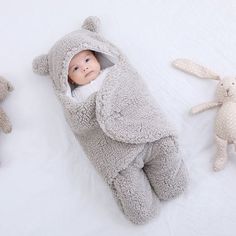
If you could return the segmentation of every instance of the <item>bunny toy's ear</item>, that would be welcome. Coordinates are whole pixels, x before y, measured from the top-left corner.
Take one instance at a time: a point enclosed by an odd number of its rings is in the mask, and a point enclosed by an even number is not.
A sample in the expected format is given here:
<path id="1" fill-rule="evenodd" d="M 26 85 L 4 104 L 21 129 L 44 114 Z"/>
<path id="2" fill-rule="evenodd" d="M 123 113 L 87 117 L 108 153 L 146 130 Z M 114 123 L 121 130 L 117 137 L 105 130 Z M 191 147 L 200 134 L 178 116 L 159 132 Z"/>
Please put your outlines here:
<path id="1" fill-rule="evenodd" d="M 34 59 L 32 64 L 33 70 L 34 72 L 40 75 L 48 75 L 49 73 L 48 54 L 44 54 L 39 56 Z"/>
<path id="2" fill-rule="evenodd" d="M 101 26 L 100 19 L 98 17 L 94 16 L 89 16 L 91 17 L 86 18 L 82 26 L 82 28 L 93 32 L 99 33 L 100 29 L 100 24 Z"/>
<path id="3" fill-rule="evenodd" d="M 220 76 L 213 72 L 207 68 L 197 64 L 187 59 L 177 59 L 173 61 L 172 64 L 175 68 L 179 69 L 192 75 L 194 75 L 200 78 L 218 80 L 220 80 Z"/>

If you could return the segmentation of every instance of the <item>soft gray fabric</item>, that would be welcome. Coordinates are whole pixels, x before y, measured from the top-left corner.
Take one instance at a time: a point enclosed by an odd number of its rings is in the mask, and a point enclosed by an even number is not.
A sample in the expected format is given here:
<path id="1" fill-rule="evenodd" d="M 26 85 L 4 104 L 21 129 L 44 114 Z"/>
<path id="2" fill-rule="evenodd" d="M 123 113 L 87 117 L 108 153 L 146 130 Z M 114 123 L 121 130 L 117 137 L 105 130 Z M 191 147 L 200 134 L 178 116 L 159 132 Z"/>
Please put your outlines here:
<path id="1" fill-rule="evenodd" d="M 7 97 L 9 93 L 13 91 L 14 87 L 13 86 L 9 81 L 4 78 L 0 76 L 0 101 L 2 101 Z M 10 133 L 12 130 L 12 125 L 10 120 L 8 116 L 2 108 L 0 108 L 0 130 L 4 132 L 5 133 Z"/>
<path id="2" fill-rule="evenodd" d="M 55 44 L 49 52 L 36 58 L 33 63 L 33 69 L 36 73 L 45 74 L 49 73 L 52 79 L 55 91 L 63 107 L 67 121 L 84 150 L 90 160 L 112 189 L 115 196 L 121 203 L 124 212 L 132 222 L 140 224 L 146 222 L 152 215 L 150 211 L 157 212 L 150 207 L 151 199 L 147 197 L 147 204 L 149 207 L 145 209 L 145 217 L 141 218 L 137 217 L 140 213 L 136 208 L 129 208 L 125 202 L 133 201 L 131 195 L 126 195 L 130 188 L 129 182 L 121 181 L 117 179 L 122 172 L 129 169 L 130 164 L 134 162 L 139 155 L 144 152 L 147 143 L 156 142 L 162 140 L 169 140 L 165 145 L 167 154 L 169 147 L 168 142 L 175 146 L 177 145 L 175 132 L 170 127 L 139 75 L 132 67 L 119 49 L 103 38 L 99 32 L 100 24 L 98 18 L 94 17 L 90 17 L 85 20 L 82 30 L 77 30 L 65 36 Z M 90 95 L 86 101 L 80 103 L 71 97 L 71 89 L 68 83 L 68 65 L 73 56 L 83 50 L 94 50 L 103 70 L 110 65 L 111 67 L 104 81 L 100 90 Z M 175 175 L 172 177 L 173 181 L 170 186 L 166 181 L 160 183 L 161 189 L 158 194 L 161 196 L 176 196 L 186 187 L 186 178 L 184 169 L 181 166 L 182 161 L 177 158 L 180 177 L 175 184 Z M 172 159 L 168 160 L 168 155 L 160 158 L 162 164 L 168 163 L 167 171 L 174 168 L 177 173 L 175 160 Z M 164 177 L 165 173 L 158 166 L 156 170 L 159 174 L 158 184 Z M 125 189 L 125 198 L 120 196 L 121 193 L 118 188 Z M 142 200 L 138 196 L 136 205 L 141 205 Z M 175 150 L 175 159 L 178 155 L 178 147 Z M 145 180 L 147 185 L 143 188 L 150 188 L 148 181 Z M 118 189 L 114 192 L 114 187 Z M 129 214 L 132 209 L 133 213 Z"/>
<path id="3" fill-rule="evenodd" d="M 142 152 L 131 162 L 127 168 L 118 173 L 113 182 L 111 188 L 118 203 L 118 204 L 131 221 L 137 224 L 143 224 L 145 223 L 159 213 L 160 209 L 160 200 L 169 200 L 176 197 L 183 192 L 186 186 L 187 182 L 186 170 L 183 162 L 179 157 L 178 145 L 176 145 L 175 140 L 171 137 L 167 137 L 155 142 L 146 144 Z"/>

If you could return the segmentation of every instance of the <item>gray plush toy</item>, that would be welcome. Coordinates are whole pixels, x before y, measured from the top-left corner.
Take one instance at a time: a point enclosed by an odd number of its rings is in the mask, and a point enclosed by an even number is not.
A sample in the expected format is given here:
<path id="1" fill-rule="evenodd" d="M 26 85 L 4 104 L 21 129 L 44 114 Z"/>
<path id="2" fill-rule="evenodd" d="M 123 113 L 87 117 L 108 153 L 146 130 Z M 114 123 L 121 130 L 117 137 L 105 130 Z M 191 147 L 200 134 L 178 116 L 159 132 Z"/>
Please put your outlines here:
<path id="1" fill-rule="evenodd" d="M 33 71 L 42 75 L 49 74 L 52 80 L 55 92 L 63 107 L 67 121 L 91 162 L 109 185 L 122 211 L 133 223 L 142 224 L 154 217 L 159 210 L 160 200 L 166 200 L 174 198 L 184 191 L 187 181 L 185 167 L 181 158 L 175 131 L 170 127 L 139 75 L 119 49 L 104 38 L 100 32 L 100 20 L 96 17 L 90 17 L 85 20 L 81 29 L 68 34 L 54 44 L 49 52 L 34 59 L 33 64 Z M 68 66 L 72 58 L 84 49 L 94 51 L 102 69 L 111 67 L 100 89 L 92 94 L 83 102 L 76 101 L 71 94 L 71 89 L 68 79 Z"/>
<path id="2" fill-rule="evenodd" d="M 2 77 L 0 77 L 0 101 L 3 101 L 7 96 L 13 89 L 13 87 L 10 82 L 5 79 Z M 5 133 L 10 133 L 12 129 L 12 126 L 10 121 L 8 117 L 2 108 L 0 108 L 0 129 Z"/>

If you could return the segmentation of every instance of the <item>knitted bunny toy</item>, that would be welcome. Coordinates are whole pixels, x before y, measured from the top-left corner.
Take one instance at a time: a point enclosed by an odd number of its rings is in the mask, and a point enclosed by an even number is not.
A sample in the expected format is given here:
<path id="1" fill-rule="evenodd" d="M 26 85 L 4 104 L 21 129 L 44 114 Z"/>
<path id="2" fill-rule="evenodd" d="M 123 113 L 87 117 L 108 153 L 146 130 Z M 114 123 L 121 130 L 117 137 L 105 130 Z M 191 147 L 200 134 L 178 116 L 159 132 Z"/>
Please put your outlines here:
<path id="1" fill-rule="evenodd" d="M 10 121 L 8 117 L 2 108 L 0 108 L 0 129 L 5 133 L 10 133 L 12 129 L 12 126 Z M 5 99 L 9 92 L 11 92 L 13 90 L 13 86 L 11 85 L 9 81 L 8 81 L 2 77 L 0 77 L 0 101 L 3 101 Z"/>
<path id="2" fill-rule="evenodd" d="M 200 78 L 217 80 L 218 82 L 216 93 L 216 100 L 211 102 L 204 103 L 196 106 L 191 109 L 191 114 L 196 114 L 209 109 L 216 107 L 220 107 L 218 111 L 216 119 L 215 128 L 216 135 L 215 137 L 217 146 L 216 157 L 213 167 L 214 171 L 221 171 L 225 166 L 226 162 L 228 158 L 227 152 L 227 148 L 228 144 L 234 144 L 236 150 L 236 77 L 224 77 L 222 78 L 215 73 L 204 67 L 196 64 L 186 59 L 178 59 L 173 62 L 173 66 L 183 71 L 196 76 Z"/>

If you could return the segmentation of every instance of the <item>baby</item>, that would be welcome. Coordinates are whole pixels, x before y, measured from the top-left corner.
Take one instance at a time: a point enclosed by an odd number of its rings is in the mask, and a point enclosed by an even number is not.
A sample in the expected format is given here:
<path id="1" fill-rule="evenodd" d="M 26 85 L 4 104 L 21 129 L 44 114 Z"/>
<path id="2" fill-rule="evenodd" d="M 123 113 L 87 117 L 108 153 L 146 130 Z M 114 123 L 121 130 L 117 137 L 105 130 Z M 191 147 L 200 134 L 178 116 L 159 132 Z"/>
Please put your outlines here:
<path id="1" fill-rule="evenodd" d="M 101 86 L 104 79 L 109 69 L 110 68 L 104 69 L 102 72 L 100 64 L 94 54 L 91 50 L 84 50 L 75 55 L 70 62 L 68 72 L 68 78 L 70 83 L 77 86 L 72 92 L 72 96 L 76 98 L 77 100 L 82 101 L 86 100 L 92 93 L 98 91 Z"/>
<path id="2" fill-rule="evenodd" d="M 100 20 L 95 17 L 89 17 L 85 21 L 81 29 L 68 34 L 54 44 L 48 54 L 44 54 L 36 58 L 33 63 L 33 68 L 36 73 L 43 74 L 50 74 L 55 92 L 61 103 L 68 123 L 90 161 L 107 183 L 123 213 L 135 224 L 144 224 L 154 217 L 159 211 L 161 201 L 175 198 L 185 190 L 187 183 L 187 178 L 185 166 L 181 157 L 176 133 L 172 128 L 149 92 L 144 82 L 138 73 L 129 63 L 127 59 L 119 49 L 104 38 L 100 32 Z"/>

